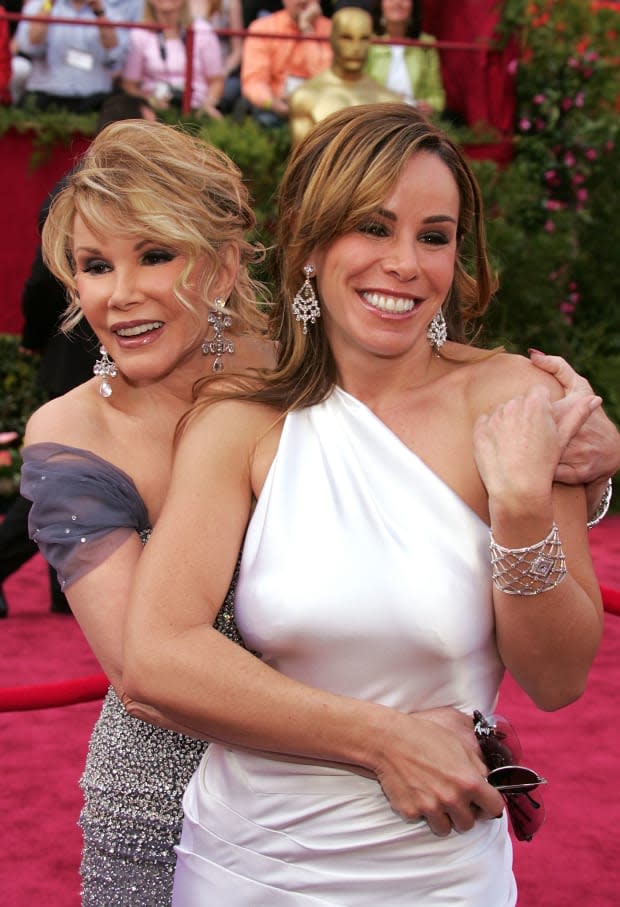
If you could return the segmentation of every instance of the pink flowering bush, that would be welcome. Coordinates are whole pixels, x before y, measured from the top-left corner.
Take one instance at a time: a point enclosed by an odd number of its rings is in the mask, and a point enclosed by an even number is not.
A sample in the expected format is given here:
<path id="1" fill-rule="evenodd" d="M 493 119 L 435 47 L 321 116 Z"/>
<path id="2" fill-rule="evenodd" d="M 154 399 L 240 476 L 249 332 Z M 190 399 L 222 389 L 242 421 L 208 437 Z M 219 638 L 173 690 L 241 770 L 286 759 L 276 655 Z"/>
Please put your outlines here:
<path id="1" fill-rule="evenodd" d="M 620 425 L 620 270 L 617 265 L 620 231 L 616 195 L 620 180 L 620 7 L 600 0 L 508 0 L 502 4 L 502 25 L 506 35 L 520 34 L 521 54 L 517 67 L 517 115 L 515 125 L 515 154 L 511 166 L 500 172 L 485 165 L 477 167 L 490 215 L 489 240 L 501 278 L 501 288 L 487 324 L 487 338 L 523 351 L 530 346 L 567 356 L 588 377 L 605 398 L 607 409 Z"/>

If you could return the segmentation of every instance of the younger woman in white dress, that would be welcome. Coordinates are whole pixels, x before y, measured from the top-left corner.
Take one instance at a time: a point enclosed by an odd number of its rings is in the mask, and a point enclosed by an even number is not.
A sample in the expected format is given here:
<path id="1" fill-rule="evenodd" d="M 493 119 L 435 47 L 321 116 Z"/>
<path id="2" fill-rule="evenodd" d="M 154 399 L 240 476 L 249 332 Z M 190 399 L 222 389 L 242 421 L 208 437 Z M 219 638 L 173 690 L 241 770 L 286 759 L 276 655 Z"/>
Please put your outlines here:
<path id="1" fill-rule="evenodd" d="M 294 151 L 281 187 L 278 258 L 281 284 L 271 320 L 279 345 L 279 367 L 265 380 L 207 387 L 178 444 L 170 492 L 136 576 L 127 630 L 124 682 L 130 712 L 205 735 L 213 742 L 187 790 L 173 901 L 179 907 L 216 903 L 242 907 L 453 905 L 507 907 L 517 902 L 503 798 L 490 784 L 472 730 L 472 711 L 492 711 L 505 668 L 541 709 L 558 709 L 581 695 L 601 635 L 601 602 L 588 551 L 584 491 L 553 482 L 567 440 L 553 413 L 560 386 L 521 357 L 476 349 L 464 342 L 468 326 L 485 311 L 494 286 L 485 250 L 481 195 L 460 150 L 408 105 L 375 105 L 347 109 L 321 122 Z M 243 639 L 261 660 L 219 636 L 211 626 L 244 542 L 235 609 Z M 577 421 L 600 400 L 582 397 L 575 412 Z"/>

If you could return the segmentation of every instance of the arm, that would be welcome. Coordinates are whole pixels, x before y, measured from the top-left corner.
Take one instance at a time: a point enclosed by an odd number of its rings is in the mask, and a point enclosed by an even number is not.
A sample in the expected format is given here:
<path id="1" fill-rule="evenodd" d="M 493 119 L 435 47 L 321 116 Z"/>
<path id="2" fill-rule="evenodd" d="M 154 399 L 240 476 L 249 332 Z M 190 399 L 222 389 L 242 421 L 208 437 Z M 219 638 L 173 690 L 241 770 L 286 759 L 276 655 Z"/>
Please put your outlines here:
<path id="1" fill-rule="evenodd" d="M 100 23 L 98 31 L 101 44 L 106 50 L 110 50 L 118 46 L 119 42 L 116 30 L 110 24 L 106 17 L 106 11 L 102 0 L 87 0 L 87 4 Z"/>
<path id="2" fill-rule="evenodd" d="M 32 46 L 43 45 L 47 42 L 48 28 L 48 22 L 29 22 L 27 25 L 27 42 Z M 38 9 L 25 8 L 24 13 L 34 14 L 43 16 L 49 19 L 53 6 L 52 0 L 45 0 Z M 21 44 L 21 49 L 28 49 Z"/>
<path id="3" fill-rule="evenodd" d="M 491 530 L 496 541 L 505 548 L 516 549 L 533 545 L 546 537 L 553 523 L 557 524 L 566 558 L 567 575 L 557 586 L 533 595 L 509 594 L 493 585 L 493 594 L 498 648 L 506 667 L 539 707 L 550 710 L 562 707 L 583 693 L 589 669 L 600 642 L 602 626 L 602 610 L 598 586 L 588 551 L 584 494 L 582 489 L 554 486 L 553 479 L 562 450 L 562 443 L 553 414 L 549 388 L 534 385 L 525 393 L 499 406 L 489 415 L 482 415 L 477 422 L 474 439 L 476 463 L 488 493 Z"/>
<path id="4" fill-rule="evenodd" d="M 122 695 L 123 642 L 125 616 L 135 569 L 142 552 L 142 545 L 135 531 L 122 545 L 101 563 L 75 582 L 66 587 L 64 591 L 73 613 L 92 651 L 118 695 Z"/>
<path id="5" fill-rule="evenodd" d="M 220 44 L 216 35 L 206 23 L 199 23 L 196 29 L 196 38 L 199 43 L 198 48 L 199 77 L 204 87 L 205 96 L 200 109 L 209 116 L 221 120 L 222 114 L 215 108 L 222 96 L 224 88 L 224 81 L 222 57 Z"/>
<path id="6" fill-rule="evenodd" d="M 620 433 L 600 406 L 600 398 L 595 396 L 588 381 L 576 373 L 566 361 L 560 357 L 546 355 L 535 350 L 530 350 L 531 361 L 540 369 L 554 376 L 563 388 L 564 398 L 554 404 L 554 412 L 565 443 L 556 473 L 556 480 L 569 484 L 586 484 L 589 517 L 594 514 L 607 486 L 608 479 L 620 469 Z"/>
<path id="7" fill-rule="evenodd" d="M 66 419 L 77 414 L 75 405 L 66 406 L 66 397 L 49 402 L 31 417 L 27 426 L 22 473 L 22 493 L 33 502 L 29 523 L 30 532 L 45 558 L 57 571 L 72 609 L 93 651 L 111 682 L 120 691 L 125 610 L 134 569 L 143 548 L 137 530 L 146 527 L 148 519 L 144 506 L 130 478 L 91 453 L 57 444 L 45 443 L 57 427 L 67 429 Z"/>
<path id="8" fill-rule="evenodd" d="M 252 35 L 260 35 L 260 37 L 246 37 L 243 47 L 241 73 L 241 81 L 242 93 L 246 99 L 259 108 L 273 109 L 278 113 L 281 113 L 276 107 L 282 100 L 275 96 L 272 89 L 271 74 L 271 46 L 269 40 L 262 35 L 263 26 L 260 20 L 250 24 L 249 31 Z"/>
<path id="9" fill-rule="evenodd" d="M 224 75 L 209 78 L 207 95 L 201 107 L 201 111 L 211 117 L 217 119 L 222 119 L 223 117 L 221 113 L 216 106 L 221 99 L 224 88 Z"/>
<path id="10" fill-rule="evenodd" d="M 145 77 L 146 69 L 145 63 L 146 59 L 145 36 L 137 29 L 131 29 L 129 35 L 128 50 L 122 73 L 122 87 L 125 92 L 134 96 L 146 98 L 150 103 L 154 102 L 147 91 L 143 90 L 143 81 Z"/>
<path id="11" fill-rule="evenodd" d="M 413 48 L 414 53 L 422 54 L 420 70 L 422 75 L 419 85 L 414 87 L 414 93 L 419 102 L 418 106 L 425 113 L 442 113 L 445 107 L 445 92 L 442 79 L 439 53 L 435 49 Z M 421 39 L 433 44 L 434 38 L 425 36 Z"/>
<path id="12" fill-rule="evenodd" d="M 119 45 L 116 31 L 105 18 L 105 10 L 100 0 L 87 0 L 87 4 L 101 23 L 98 30 L 101 44 L 104 49 L 111 50 Z M 28 42 L 32 45 L 44 45 L 47 41 L 49 22 L 30 22 L 28 30 Z M 49 20 L 53 6 L 52 0 L 46 0 L 39 9 L 29 11 L 45 17 Z"/>
<path id="13" fill-rule="evenodd" d="M 243 39 L 241 36 L 230 36 L 228 39 L 230 48 L 229 53 L 224 62 L 224 73 L 225 77 L 236 71 L 240 66 L 242 57 Z M 231 0 L 229 7 L 229 26 L 231 30 L 236 30 L 240 31 L 244 28 L 243 23 L 241 5 L 240 0 Z"/>
<path id="14" fill-rule="evenodd" d="M 318 37 L 329 39 L 331 28 L 331 21 L 323 16 L 320 4 L 315 0 L 309 0 L 308 4 L 297 13 L 296 23 L 301 35 L 314 35 Z M 332 62 L 333 54 L 329 40 L 305 40 L 301 42 L 301 53 L 305 60 L 305 64 L 308 77 L 316 75 L 328 68 Z"/>
<path id="15" fill-rule="evenodd" d="M 272 458 L 278 441 L 277 414 L 252 405 L 228 402 L 213 405 L 190 425 L 177 450 L 169 495 L 152 537 L 138 565 L 127 625 L 123 682 L 132 715 L 180 727 L 193 734 L 237 746 L 317 760 L 355 765 L 376 775 L 395 809 L 408 818 L 426 817 L 437 834 L 451 829 L 448 815 L 457 828 L 470 828 L 474 820 L 470 804 L 477 804 L 488 817 L 501 812 L 501 798 L 482 780 L 485 770 L 465 724 L 471 720 L 461 715 L 463 735 L 442 725 L 433 715 L 406 715 L 374 703 L 350 699 L 302 684 L 281 674 L 215 632 L 212 627 L 217 601 L 225 594 L 253 503 Z"/>

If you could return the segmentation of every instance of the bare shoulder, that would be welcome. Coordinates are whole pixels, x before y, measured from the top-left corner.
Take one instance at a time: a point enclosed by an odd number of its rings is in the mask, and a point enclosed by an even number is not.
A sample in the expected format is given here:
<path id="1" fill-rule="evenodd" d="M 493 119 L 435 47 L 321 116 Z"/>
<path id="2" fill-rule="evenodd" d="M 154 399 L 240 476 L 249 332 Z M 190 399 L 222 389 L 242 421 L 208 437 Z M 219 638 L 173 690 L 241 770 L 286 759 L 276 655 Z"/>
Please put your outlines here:
<path id="1" fill-rule="evenodd" d="M 536 368 L 525 356 L 498 351 L 474 356 L 468 360 L 469 367 L 466 371 L 468 395 L 478 413 L 486 412 L 506 401 L 526 393 L 535 386 L 546 387 L 552 400 L 560 399 L 563 394 L 561 386 L 554 377 Z"/>
<path id="2" fill-rule="evenodd" d="M 52 442 L 66 444 L 72 446 L 84 446 L 88 427 L 92 425 L 96 410 L 93 404 L 94 397 L 91 382 L 86 382 L 60 397 L 51 400 L 44 404 L 31 415 L 26 426 L 25 444 Z"/>
<path id="3" fill-rule="evenodd" d="M 277 451 L 283 423 L 283 414 L 273 407 L 240 399 L 224 399 L 194 408 L 182 432 L 175 459 L 181 471 L 188 475 L 218 474 L 220 486 L 227 478 L 234 484 L 247 484 L 253 495 L 257 497 Z"/>
<path id="4" fill-rule="evenodd" d="M 218 449 L 229 452 L 245 450 L 249 453 L 254 451 L 260 440 L 274 428 L 281 420 L 281 413 L 273 407 L 242 399 L 220 399 L 197 405 L 190 411 L 181 434 L 179 446 L 188 449 L 201 449 L 209 452 L 209 457 Z"/>

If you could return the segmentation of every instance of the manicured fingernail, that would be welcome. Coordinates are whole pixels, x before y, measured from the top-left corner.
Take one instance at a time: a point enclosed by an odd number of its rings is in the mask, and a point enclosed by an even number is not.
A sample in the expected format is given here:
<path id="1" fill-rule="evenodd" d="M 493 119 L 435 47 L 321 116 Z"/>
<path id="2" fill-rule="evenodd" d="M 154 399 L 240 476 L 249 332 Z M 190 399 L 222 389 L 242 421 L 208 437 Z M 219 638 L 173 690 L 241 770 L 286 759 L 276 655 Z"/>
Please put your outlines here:
<path id="1" fill-rule="evenodd" d="M 545 353 L 535 348 L 528 348 L 528 353 L 531 355 L 546 355 Z"/>

